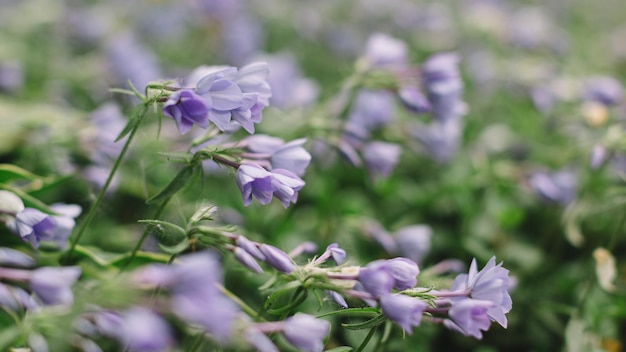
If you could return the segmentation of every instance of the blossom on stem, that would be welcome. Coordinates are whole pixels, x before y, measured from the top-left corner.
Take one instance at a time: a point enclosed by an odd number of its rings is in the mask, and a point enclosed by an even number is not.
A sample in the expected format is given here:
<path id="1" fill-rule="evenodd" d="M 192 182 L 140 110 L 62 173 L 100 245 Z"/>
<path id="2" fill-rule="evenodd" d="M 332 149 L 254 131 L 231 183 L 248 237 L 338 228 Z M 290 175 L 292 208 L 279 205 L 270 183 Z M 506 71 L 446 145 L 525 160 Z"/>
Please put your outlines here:
<path id="1" fill-rule="evenodd" d="M 43 267 L 33 271 L 30 280 L 30 287 L 45 305 L 68 305 L 73 303 L 73 295 L 71 287 L 81 274 L 81 269 L 78 267 Z"/>
<path id="2" fill-rule="evenodd" d="M 259 249 L 265 258 L 265 262 L 276 269 L 287 274 L 289 274 L 295 270 L 295 265 L 290 257 L 286 253 L 279 249 L 271 245 L 265 244 L 261 244 Z"/>
<path id="3" fill-rule="evenodd" d="M 373 178 L 388 178 L 398 161 L 401 153 L 401 149 L 399 145 L 385 142 L 374 141 L 368 143 L 363 146 L 362 153 L 366 166 Z"/>
<path id="4" fill-rule="evenodd" d="M 427 303 L 419 299 L 401 294 L 389 294 L 381 297 L 380 299 L 380 303 L 382 311 L 388 318 L 400 326 L 405 332 L 406 330 L 410 335 L 414 326 L 420 325 L 423 311 L 428 305 Z"/>
<path id="5" fill-rule="evenodd" d="M 489 329 L 491 322 L 489 314 L 488 315 L 489 310 L 495 306 L 494 302 L 466 298 L 460 300 L 454 301 L 448 312 L 450 320 L 444 320 L 444 325 L 449 328 L 458 331 L 467 336 L 471 336 L 477 339 L 482 339 L 482 331 L 486 331 Z"/>
<path id="6" fill-rule="evenodd" d="M 301 351 L 316 352 L 321 352 L 324 346 L 323 339 L 327 336 L 330 331 L 330 325 L 327 321 L 302 313 L 296 313 L 296 314 L 286 319 L 283 329 L 283 334 L 287 341 Z"/>
<path id="7" fill-rule="evenodd" d="M 291 171 L 283 169 L 275 169 L 271 171 L 272 178 L 273 196 L 277 198 L 286 209 L 290 203 L 296 203 L 298 196 L 298 191 L 304 187 L 305 183 L 304 181 Z"/>
<path id="8" fill-rule="evenodd" d="M 274 191 L 274 187 L 272 181 L 272 175 L 268 171 L 257 165 L 251 164 L 243 164 L 237 169 L 236 178 L 236 182 L 242 194 L 242 199 L 245 206 L 250 205 L 253 195 L 262 204 L 267 204 L 271 201 Z"/>
<path id="9" fill-rule="evenodd" d="M 174 119 L 181 134 L 186 134 L 192 127 L 194 123 L 205 129 L 207 128 L 209 123 L 208 114 L 209 108 L 203 98 L 190 89 L 182 89 L 171 94 L 168 98 L 163 107 L 163 113 L 168 116 Z"/>
<path id="10" fill-rule="evenodd" d="M 510 295 L 508 291 L 510 283 L 509 271 L 502 267 L 502 263 L 495 264 L 495 256 L 493 256 L 481 271 L 477 271 L 477 266 L 475 258 L 471 263 L 468 274 L 459 274 L 455 279 L 451 287 L 451 291 L 467 291 L 468 297 L 477 300 L 492 302 L 492 306 L 488 307 L 487 314 L 491 320 L 496 322 L 506 329 L 507 321 L 505 314 L 509 312 L 512 307 L 512 303 Z M 453 299 L 453 307 L 456 303 Z"/>

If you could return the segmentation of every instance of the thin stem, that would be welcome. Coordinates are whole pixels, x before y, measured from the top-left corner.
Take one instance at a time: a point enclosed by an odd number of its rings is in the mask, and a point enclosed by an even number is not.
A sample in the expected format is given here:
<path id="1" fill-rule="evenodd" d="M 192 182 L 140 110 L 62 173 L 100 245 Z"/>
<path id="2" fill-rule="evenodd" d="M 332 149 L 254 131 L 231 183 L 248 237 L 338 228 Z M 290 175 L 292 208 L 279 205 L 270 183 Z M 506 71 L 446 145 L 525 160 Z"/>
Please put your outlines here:
<path id="1" fill-rule="evenodd" d="M 218 163 L 230 166 L 236 169 L 238 169 L 241 165 L 240 163 L 233 161 L 216 154 L 211 154 L 211 156 L 210 156 L 212 160 Z"/>
<path id="2" fill-rule="evenodd" d="M 149 233 L 152 226 L 147 225 L 144 230 L 141 237 L 133 249 L 130 256 L 123 266 L 120 269 L 120 273 L 127 269 L 131 262 L 133 261 L 141 247 L 145 241 Z M 156 219 L 160 217 L 166 206 L 168 202 L 171 197 L 161 203 L 155 214 L 153 218 Z"/>
<path id="3" fill-rule="evenodd" d="M 237 296 L 223 286 L 218 284 L 217 286 L 220 291 L 229 298 L 242 308 L 243 311 L 247 313 L 250 317 L 259 318 L 258 316 L 258 312 L 248 305 Z"/>
<path id="4" fill-rule="evenodd" d="M 138 117 L 139 121 L 131 131 L 124 145 L 120 154 L 114 164 L 104 185 L 101 189 L 95 201 L 92 205 L 77 233 L 71 241 L 71 245 L 64 261 L 69 262 L 73 253 L 85 230 L 90 223 L 95 213 L 106 193 L 115 174 L 126 154 L 135 135 L 138 130 L 145 113 L 149 109 L 147 109 Z"/>
<path id="5" fill-rule="evenodd" d="M 355 352 L 359 352 L 363 351 L 375 333 L 378 327 L 378 325 L 371 328 L 368 334 L 365 338 L 361 344 L 355 351 Z"/>
<path id="6" fill-rule="evenodd" d="M 189 349 L 188 351 L 192 352 L 199 351 L 203 344 L 204 344 L 205 340 L 204 336 L 204 332 L 200 332 L 196 334 L 195 339 L 192 345 Z"/>

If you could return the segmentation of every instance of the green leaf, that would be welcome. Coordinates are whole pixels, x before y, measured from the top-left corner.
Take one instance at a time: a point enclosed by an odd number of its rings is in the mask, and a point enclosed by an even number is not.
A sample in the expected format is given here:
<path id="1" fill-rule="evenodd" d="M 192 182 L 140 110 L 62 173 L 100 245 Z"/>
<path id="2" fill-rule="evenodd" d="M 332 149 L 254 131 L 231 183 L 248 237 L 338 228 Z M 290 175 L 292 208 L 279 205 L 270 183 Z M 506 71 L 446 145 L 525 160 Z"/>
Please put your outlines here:
<path id="1" fill-rule="evenodd" d="M 114 142 L 118 142 L 127 135 L 133 130 L 138 127 L 149 107 L 145 104 L 140 104 L 135 107 L 131 113 L 131 117 L 126 125 L 115 140 Z"/>
<path id="2" fill-rule="evenodd" d="M 173 255 L 179 254 L 183 252 L 188 248 L 190 244 L 188 239 L 184 238 L 182 241 L 175 245 L 171 246 L 167 246 L 159 243 L 158 246 L 162 251 L 168 254 Z"/>
<path id="3" fill-rule="evenodd" d="M 8 348 L 11 344 L 15 342 L 16 339 L 20 337 L 20 331 L 19 327 L 15 326 L 12 327 L 7 329 L 8 328 L 2 329 L 4 330 L 0 332 L 0 350 L 4 351 L 8 350 Z"/>
<path id="4" fill-rule="evenodd" d="M 364 322 L 351 324 L 345 323 L 342 324 L 343 327 L 349 330 L 354 330 L 369 329 L 377 326 L 387 321 L 387 317 L 383 314 L 381 314 L 371 319 Z"/>
<path id="5" fill-rule="evenodd" d="M 8 183 L 17 180 L 24 180 L 24 179 L 32 181 L 41 180 L 45 180 L 45 178 L 41 176 L 34 174 L 29 171 L 12 164 L 0 164 L 0 183 Z"/>
<path id="6" fill-rule="evenodd" d="M 113 253 L 103 251 L 98 248 L 89 246 L 77 245 L 76 246 L 72 255 L 76 257 L 81 256 L 89 259 L 100 266 L 105 267 L 113 266 L 118 267 L 125 265 L 129 257 L 130 259 L 130 253 L 123 254 Z M 151 263 L 167 263 L 170 259 L 169 255 L 159 253 L 145 252 L 140 251 L 136 255 L 135 259 L 132 263 L 138 263 L 142 264 Z"/>
<path id="7" fill-rule="evenodd" d="M 183 161 L 189 162 L 193 159 L 193 155 L 189 153 L 183 152 L 159 152 L 158 155 L 160 155 L 168 159 L 177 159 Z"/>
<path id="8" fill-rule="evenodd" d="M 176 193 L 186 185 L 193 175 L 195 169 L 195 165 L 188 165 L 179 171 L 177 175 L 172 180 L 162 191 L 148 199 L 146 202 L 148 204 L 156 204 L 160 203 L 169 199 Z"/>
<path id="9" fill-rule="evenodd" d="M 322 314 L 317 316 L 319 318 L 328 316 L 341 315 L 365 315 L 374 316 L 379 314 L 379 313 L 378 309 L 369 307 L 365 307 L 367 308 L 348 308 Z"/>

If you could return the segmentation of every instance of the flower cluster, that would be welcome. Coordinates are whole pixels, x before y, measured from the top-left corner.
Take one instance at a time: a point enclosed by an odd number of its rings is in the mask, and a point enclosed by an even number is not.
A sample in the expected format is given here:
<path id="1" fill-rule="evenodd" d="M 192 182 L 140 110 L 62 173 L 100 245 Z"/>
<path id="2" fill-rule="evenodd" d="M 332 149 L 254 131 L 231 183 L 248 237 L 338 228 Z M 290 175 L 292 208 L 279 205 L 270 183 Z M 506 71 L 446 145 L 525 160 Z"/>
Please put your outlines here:
<path id="1" fill-rule="evenodd" d="M 75 225 L 74 219 L 80 215 L 82 209 L 77 205 L 70 205 L 61 203 L 57 203 L 50 205 L 50 210 L 56 213 L 54 215 L 48 214 L 34 208 L 25 207 L 21 199 L 11 192 L 7 191 L 0 191 L 0 209 L 1 219 L 11 231 L 25 241 L 30 243 L 33 247 L 38 248 L 41 241 L 56 243 L 55 244 L 62 249 L 66 247 L 68 237 Z"/>
<path id="2" fill-rule="evenodd" d="M 186 134 L 194 124 L 206 129 L 210 121 L 222 131 L 230 129 L 233 122 L 244 128 L 248 133 L 255 133 L 254 124 L 261 122 L 263 109 L 268 106 L 271 95 L 271 88 L 267 82 L 268 70 L 266 63 L 254 63 L 238 69 L 234 67 L 203 67 L 197 70 L 191 76 L 202 77 L 195 82 L 196 88 L 175 88 L 163 105 L 163 113 L 175 120 L 180 134 Z"/>

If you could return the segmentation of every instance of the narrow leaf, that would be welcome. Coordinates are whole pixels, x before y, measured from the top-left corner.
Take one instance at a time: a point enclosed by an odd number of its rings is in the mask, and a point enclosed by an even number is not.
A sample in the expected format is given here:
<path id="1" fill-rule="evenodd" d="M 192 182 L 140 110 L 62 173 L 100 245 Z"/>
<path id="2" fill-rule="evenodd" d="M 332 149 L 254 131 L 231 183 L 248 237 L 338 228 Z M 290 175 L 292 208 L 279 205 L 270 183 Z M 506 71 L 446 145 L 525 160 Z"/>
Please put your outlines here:
<path id="1" fill-rule="evenodd" d="M 193 175 L 195 168 L 193 165 L 188 165 L 179 171 L 177 175 L 172 180 L 162 191 L 148 199 L 146 202 L 148 204 L 157 204 L 162 202 L 170 198 L 181 189 L 186 185 Z"/>
<path id="2" fill-rule="evenodd" d="M 350 324 L 346 323 L 342 324 L 343 327 L 350 330 L 354 330 L 369 329 L 384 323 L 387 319 L 386 315 L 380 314 L 374 318 L 366 321 L 365 322 Z"/>
<path id="3" fill-rule="evenodd" d="M 122 139 L 138 126 L 146 113 L 148 108 L 145 104 L 140 104 L 134 108 L 132 112 L 131 117 L 126 125 L 115 140 L 114 142 L 117 142 Z"/>

